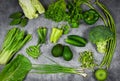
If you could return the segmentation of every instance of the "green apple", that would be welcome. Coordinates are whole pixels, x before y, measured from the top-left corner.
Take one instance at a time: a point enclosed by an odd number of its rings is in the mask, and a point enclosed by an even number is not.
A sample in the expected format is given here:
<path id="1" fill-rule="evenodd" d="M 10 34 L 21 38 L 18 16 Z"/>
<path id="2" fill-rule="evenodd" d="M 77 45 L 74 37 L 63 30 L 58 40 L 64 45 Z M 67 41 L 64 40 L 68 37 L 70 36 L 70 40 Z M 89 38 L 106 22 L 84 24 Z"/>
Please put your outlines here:
<path id="1" fill-rule="evenodd" d="M 95 77 L 98 81 L 102 81 L 106 80 L 108 75 L 107 70 L 103 69 L 97 69 L 95 72 Z"/>

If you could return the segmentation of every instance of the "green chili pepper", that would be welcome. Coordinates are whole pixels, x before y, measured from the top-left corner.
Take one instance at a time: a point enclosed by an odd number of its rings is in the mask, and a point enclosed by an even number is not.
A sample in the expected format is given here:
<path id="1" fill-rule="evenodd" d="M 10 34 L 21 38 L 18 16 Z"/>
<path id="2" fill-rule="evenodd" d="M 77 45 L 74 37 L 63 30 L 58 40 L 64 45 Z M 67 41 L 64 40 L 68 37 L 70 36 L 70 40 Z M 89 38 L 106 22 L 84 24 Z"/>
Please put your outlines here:
<path id="1" fill-rule="evenodd" d="M 99 15 L 95 10 L 91 9 L 86 11 L 83 13 L 83 19 L 85 22 L 86 23 L 90 25 L 95 24 L 93 23 L 97 23 L 95 22 L 99 19 Z"/>

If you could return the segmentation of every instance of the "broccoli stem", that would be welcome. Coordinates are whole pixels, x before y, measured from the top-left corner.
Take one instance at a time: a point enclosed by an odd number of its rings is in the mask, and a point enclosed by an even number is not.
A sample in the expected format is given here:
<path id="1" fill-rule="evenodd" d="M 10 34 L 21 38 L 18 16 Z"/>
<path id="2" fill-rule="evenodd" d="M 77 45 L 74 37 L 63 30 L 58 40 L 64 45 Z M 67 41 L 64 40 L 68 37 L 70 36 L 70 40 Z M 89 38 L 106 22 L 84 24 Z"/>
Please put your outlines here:
<path id="1" fill-rule="evenodd" d="M 106 50 L 107 42 L 105 41 L 106 42 L 102 41 L 104 42 L 98 42 L 96 43 L 98 52 L 105 54 Z"/>

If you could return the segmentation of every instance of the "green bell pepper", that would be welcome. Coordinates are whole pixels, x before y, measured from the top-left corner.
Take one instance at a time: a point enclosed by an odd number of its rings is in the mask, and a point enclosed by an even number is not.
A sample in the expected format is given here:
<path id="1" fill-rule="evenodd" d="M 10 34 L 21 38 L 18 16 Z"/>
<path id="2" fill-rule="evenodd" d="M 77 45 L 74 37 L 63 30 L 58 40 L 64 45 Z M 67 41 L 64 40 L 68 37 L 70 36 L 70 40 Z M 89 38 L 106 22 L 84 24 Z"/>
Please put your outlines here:
<path id="1" fill-rule="evenodd" d="M 85 23 L 91 25 L 95 23 L 96 23 L 99 18 L 99 14 L 94 10 L 92 9 L 90 9 L 88 10 L 83 13 L 83 19 Z"/>

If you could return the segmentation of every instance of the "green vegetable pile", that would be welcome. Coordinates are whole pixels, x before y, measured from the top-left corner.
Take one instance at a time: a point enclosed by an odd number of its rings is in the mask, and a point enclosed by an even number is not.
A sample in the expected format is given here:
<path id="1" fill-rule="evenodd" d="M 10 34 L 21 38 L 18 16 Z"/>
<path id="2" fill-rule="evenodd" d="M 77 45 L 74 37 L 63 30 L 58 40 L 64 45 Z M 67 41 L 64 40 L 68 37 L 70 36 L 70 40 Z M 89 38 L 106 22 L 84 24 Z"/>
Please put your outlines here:
<path id="1" fill-rule="evenodd" d="M 48 7 L 47 11 L 45 13 L 45 17 L 54 21 L 58 22 L 63 21 L 67 21 L 70 25 L 72 28 L 78 28 L 81 21 L 84 20 L 86 24 L 91 25 L 95 23 L 96 23 L 99 18 L 99 14 L 95 11 L 97 10 L 91 9 L 84 11 L 81 6 L 85 3 L 87 3 L 90 1 L 86 0 L 69 0 L 67 4 L 65 1 L 66 0 L 58 0 L 55 2 L 51 3 Z M 62 6 L 59 6 L 60 5 Z"/>
<path id="2" fill-rule="evenodd" d="M 94 60 L 95 60 L 93 56 L 93 53 L 90 51 L 85 51 L 81 53 L 80 52 L 79 62 L 81 63 L 81 67 L 90 69 L 94 69 L 96 67 L 94 66 L 98 66 L 97 65 Z"/>
<path id="3" fill-rule="evenodd" d="M 55 63 L 56 64 L 32 64 L 28 58 L 23 55 L 17 55 L 15 59 L 13 56 L 33 37 L 29 34 L 25 33 L 25 31 L 15 27 L 9 30 L 6 35 L 0 51 L 0 64 L 4 64 L 5 66 L 1 72 L 0 73 L 0 80 L 3 81 L 23 81 L 23 80 L 29 71 L 31 70 L 31 73 L 44 74 L 66 73 L 73 74 L 78 74 L 84 77 L 88 76 L 87 75 L 84 70 L 87 69 L 94 71 L 94 76 L 96 80 L 100 81 L 104 81 L 106 80 L 108 76 L 108 72 L 115 49 L 116 45 L 116 29 L 115 22 L 110 12 L 104 4 L 98 0 L 96 0 L 93 4 L 91 1 L 93 0 L 69 0 L 68 2 L 64 0 L 58 0 L 50 4 L 45 12 L 45 9 L 39 0 L 19 0 L 19 3 L 23 11 L 23 13 L 19 12 L 16 12 L 10 15 L 10 18 L 14 19 L 10 22 L 10 25 L 16 25 L 20 24 L 20 26 L 26 26 L 29 18 L 30 19 L 37 18 L 39 14 L 45 13 L 45 18 L 50 19 L 57 22 L 56 23 L 63 21 L 66 21 L 67 23 L 66 25 L 62 25 L 62 27 L 61 28 L 57 27 L 52 27 L 49 40 L 53 45 L 52 49 L 51 50 L 51 55 L 54 57 L 62 57 L 65 61 L 69 61 L 69 62 L 73 59 L 75 54 L 73 50 L 72 49 L 73 46 L 79 48 L 85 47 L 89 41 L 93 44 L 95 44 L 97 52 L 102 53 L 104 56 L 100 64 L 97 64 L 97 62 L 95 62 L 94 54 L 92 51 L 88 51 L 86 50 L 80 53 L 80 57 L 78 59 L 81 65 L 80 64 L 78 68 L 65 66 L 59 64 L 52 59 L 46 56 L 45 57 L 51 61 Z M 30 56 L 35 59 L 40 57 L 41 53 L 40 47 L 44 44 L 45 46 L 46 44 L 47 37 L 47 33 L 48 29 L 45 27 L 39 27 L 36 32 L 37 32 L 38 36 L 38 43 L 35 45 L 30 46 L 26 49 L 26 53 Z M 80 25 L 82 21 L 91 26 L 96 23 L 99 19 L 100 18 L 102 19 L 104 24 L 95 26 L 90 28 L 90 30 L 88 34 L 88 38 L 77 35 L 68 35 L 70 31 L 73 28 L 78 28 Z M 68 37 L 64 39 L 65 45 L 58 43 L 59 39 L 64 35 Z M 86 6 L 89 8 L 85 9 L 83 9 L 85 8 L 81 6 Z M 11 59 L 14 58 L 13 60 Z"/>

